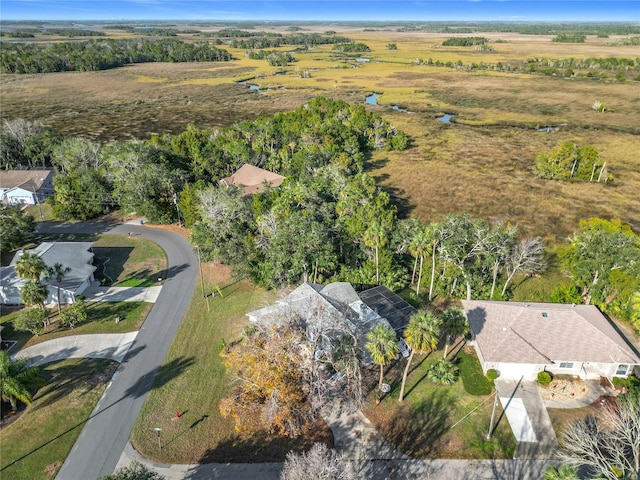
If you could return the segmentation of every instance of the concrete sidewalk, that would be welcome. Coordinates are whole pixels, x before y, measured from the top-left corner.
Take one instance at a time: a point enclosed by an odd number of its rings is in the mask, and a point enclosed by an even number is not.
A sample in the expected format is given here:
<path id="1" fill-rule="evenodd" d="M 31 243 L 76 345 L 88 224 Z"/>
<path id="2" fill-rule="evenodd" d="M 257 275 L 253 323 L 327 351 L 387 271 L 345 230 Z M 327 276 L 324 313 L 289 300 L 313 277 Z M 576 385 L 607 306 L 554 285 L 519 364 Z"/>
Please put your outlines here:
<path id="1" fill-rule="evenodd" d="M 144 287 L 110 287 L 90 286 L 83 293 L 87 301 L 120 302 L 142 302 L 155 303 L 162 289 L 162 286 Z"/>
<path id="2" fill-rule="evenodd" d="M 68 336 L 47 341 L 22 350 L 16 353 L 15 358 L 31 358 L 31 365 L 41 365 L 69 358 L 101 358 L 121 362 L 139 332 L 130 332 L 122 334 L 95 334 Z"/>

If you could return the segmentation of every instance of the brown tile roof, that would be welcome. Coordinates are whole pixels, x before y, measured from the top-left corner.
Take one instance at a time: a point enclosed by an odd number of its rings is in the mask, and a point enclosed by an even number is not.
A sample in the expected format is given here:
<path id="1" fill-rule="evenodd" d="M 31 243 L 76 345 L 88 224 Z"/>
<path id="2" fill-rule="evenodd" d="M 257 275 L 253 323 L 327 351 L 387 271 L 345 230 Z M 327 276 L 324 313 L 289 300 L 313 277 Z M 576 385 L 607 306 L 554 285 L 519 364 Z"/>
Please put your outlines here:
<path id="1" fill-rule="evenodd" d="M 265 182 L 274 188 L 281 185 L 285 177 L 249 164 L 245 164 L 232 175 L 222 180 L 228 185 L 235 185 L 243 187 L 245 195 L 264 192 Z"/>
<path id="2" fill-rule="evenodd" d="M 21 186 L 28 190 L 39 189 L 48 176 L 53 171 L 50 169 L 43 169 L 41 170 L 5 170 L 0 172 L 0 188 L 9 189 Z"/>
<path id="3" fill-rule="evenodd" d="M 486 362 L 532 363 L 541 364 L 564 361 L 640 364 L 640 357 L 636 354 L 594 305 L 574 305 L 538 303 L 484 301 L 475 301 L 463 300 L 462 304 L 478 346 Z"/>

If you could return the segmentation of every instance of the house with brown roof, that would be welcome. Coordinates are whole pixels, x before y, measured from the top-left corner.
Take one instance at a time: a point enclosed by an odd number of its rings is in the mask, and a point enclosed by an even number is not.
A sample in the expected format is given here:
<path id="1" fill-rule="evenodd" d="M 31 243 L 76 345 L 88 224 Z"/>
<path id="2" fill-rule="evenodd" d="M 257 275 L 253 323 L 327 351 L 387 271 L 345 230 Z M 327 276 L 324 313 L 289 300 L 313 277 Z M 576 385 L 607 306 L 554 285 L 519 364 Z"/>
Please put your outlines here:
<path id="1" fill-rule="evenodd" d="M 267 186 L 275 188 L 281 185 L 286 177 L 280 175 L 249 164 L 245 164 L 232 175 L 219 181 L 226 186 L 237 186 L 243 189 L 244 195 L 251 195 L 264 192 Z"/>
<path id="2" fill-rule="evenodd" d="M 54 174 L 52 169 L 44 169 L 40 170 L 7 170 L 0 172 L 0 202 L 12 205 L 18 204 L 33 205 L 43 201 L 54 192 L 53 180 Z"/>
<path id="3" fill-rule="evenodd" d="M 537 303 L 464 300 L 462 305 L 470 326 L 472 341 L 485 374 L 490 369 L 496 369 L 504 379 L 535 379 L 538 373 L 544 370 L 556 374 L 566 374 L 578 376 L 584 379 L 627 377 L 640 362 L 638 353 L 601 312 L 594 305 L 577 305 Z"/>

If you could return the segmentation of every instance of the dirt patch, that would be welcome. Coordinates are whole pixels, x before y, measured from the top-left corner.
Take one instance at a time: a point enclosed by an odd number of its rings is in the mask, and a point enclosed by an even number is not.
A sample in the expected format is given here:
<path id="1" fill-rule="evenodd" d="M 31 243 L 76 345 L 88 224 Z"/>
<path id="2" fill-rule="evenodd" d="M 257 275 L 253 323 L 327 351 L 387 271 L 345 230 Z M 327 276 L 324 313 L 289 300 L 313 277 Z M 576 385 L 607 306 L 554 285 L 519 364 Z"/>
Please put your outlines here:
<path id="1" fill-rule="evenodd" d="M 582 398 L 588 391 L 587 385 L 581 379 L 554 379 L 548 386 L 540 388 L 541 395 L 544 400 L 563 401 L 573 400 Z"/>
<path id="2" fill-rule="evenodd" d="M 44 472 L 46 474 L 48 478 L 53 478 L 56 474 L 62 465 L 62 461 L 57 461 L 51 464 L 50 464 L 45 467 Z"/>

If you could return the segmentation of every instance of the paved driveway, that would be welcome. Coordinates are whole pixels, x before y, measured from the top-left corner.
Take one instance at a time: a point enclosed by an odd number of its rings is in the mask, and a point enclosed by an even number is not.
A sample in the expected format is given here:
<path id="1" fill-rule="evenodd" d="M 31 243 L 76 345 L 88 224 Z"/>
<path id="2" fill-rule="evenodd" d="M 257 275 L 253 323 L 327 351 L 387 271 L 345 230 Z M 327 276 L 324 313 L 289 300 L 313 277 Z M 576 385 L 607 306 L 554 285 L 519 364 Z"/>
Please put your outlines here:
<path id="1" fill-rule="evenodd" d="M 518 381 L 501 379 L 495 379 L 495 385 L 506 416 L 518 443 L 513 458 L 552 458 L 558 448 L 557 439 L 547 411 L 536 382 L 522 380 Z"/>
<path id="2" fill-rule="evenodd" d="M 97 334 L 79 335 L 64 337 L 47 341 L 22 350 L 16 354 L 14 358 L 31 358 L 30 365 L 41 365 L 69 358 L 97 358 L 108 359 L 121 362 L 139 332 L 131 332 L 123 334 Z"/>
<path id="3" fill-rule="evenodd" d="M 142 302 L 155 303 L 162 289 L 162 286 L 146 287 L 92 287 L 86 289 L 83 294 L 88 301 L 119 302 Z"/>

